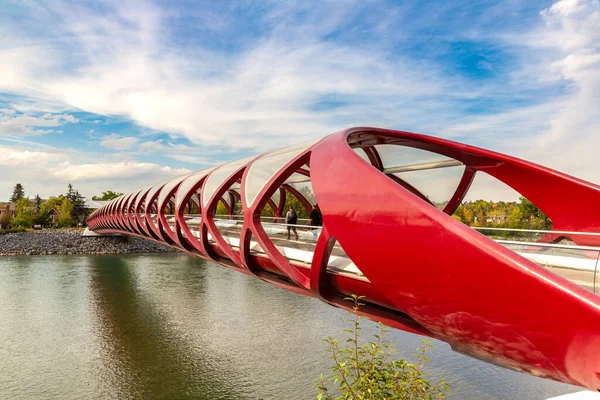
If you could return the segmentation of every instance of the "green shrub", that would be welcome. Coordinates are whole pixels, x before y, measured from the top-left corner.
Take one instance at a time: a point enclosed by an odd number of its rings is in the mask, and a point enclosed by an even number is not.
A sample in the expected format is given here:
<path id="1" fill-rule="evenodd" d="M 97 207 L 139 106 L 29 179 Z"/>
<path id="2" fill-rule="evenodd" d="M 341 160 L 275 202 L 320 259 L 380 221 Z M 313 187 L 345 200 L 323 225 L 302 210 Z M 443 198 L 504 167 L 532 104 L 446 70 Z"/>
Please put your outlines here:
<path id="1" fill-rule="evenodd" d="M 21 227 L 13 227 L 13 228 L 2 230 L 0 230 L 0 236 L 1 234 L 18 233 L 25 232 L 29 231 L 25 228 Z"/>
<path id="2" fill-rule="evenodd" d="M 358 314 L 359 307 L 365 305 L 359 302 L 365 297 L 353 295 L 345 299 L 353 302 L 353 329 L 345 330 L 351 336 L 341 343 L 338 339 L 330 337 L 324 341 L 329 345 L 328 351 L 334 363 L 331 374 L 327 377 L 322 374 L 313 386 L 318 390 L 317 399 L 335 399 L 339 400 L 354 399 L 368 400 L 391 399 L 443 399 L 450 386 L 442 380 L 433 386 L 426 378 L 426 374 L 422 367 L 429 361 L 425 353 L 431 348 L 431 343 L 423 339 L 424 347 L 417 350 L 415 363 L 410 363 L 405 360 L 397 360 L 392 358 L 396 348 L 386 340 L 388 330 L 380 323 L 378 324 L 379 332 L 373 335 L 373 341 L 364 344 L 360 344 L 360 318 Z M 332 393 L 337 385 L 341 394 L 337 397 Z"/>

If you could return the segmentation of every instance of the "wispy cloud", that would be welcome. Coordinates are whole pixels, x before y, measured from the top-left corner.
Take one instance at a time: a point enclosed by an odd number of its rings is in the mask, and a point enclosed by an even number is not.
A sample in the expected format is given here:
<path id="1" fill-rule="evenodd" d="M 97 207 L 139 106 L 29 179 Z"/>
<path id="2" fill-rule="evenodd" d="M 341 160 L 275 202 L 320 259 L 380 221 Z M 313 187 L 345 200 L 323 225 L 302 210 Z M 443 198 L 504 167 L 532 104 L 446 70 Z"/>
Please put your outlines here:
<path id="1" fill-rule="evenodd" d="M 0 200 L 6 200 L 14 184 L 18 182 L 25 184 L 26 194 L 33 197 L 38 192 L 41 196 L 46 197 L 64 192 L 68 183 L 73 183 L 85 196 L 90 197 L 104 190 L 126 191 L 142 185 L 147 185 L 159 180 L 189 173 L 188 169 L 162 166 L 155 163 L 148 163 L 132 161 L 116 161 L 98 154 L 59 149 L 49 147 L 32 150 L 28 143 L 18 143 L 14 146 L 8 146 L 0 145 L 0 168 L 4 171 L 11 171 L 9 175 L 3 175 L 4 179 L 0 180 L 0 189 L 4 196 L 0 196 Z"/>
<path id="2" fill-rule="evenodd" d="M 165 157 L 177 163 L 211 164 L 216 159 L 208 154 L 220 150 L 257 152 L 310 139 L 353 125 L 374 125 L 441 135 L 525 157 L 600 182 L 600 172 L 594 167 L 600 138 L 597 133 L 600 128 L 600 5 L 597 0 L 562 0 L 542 5 L 519 1 L 473 4 L 440 2 L 400 4 L 381 2 L 290 2 L 242 3 L 225 8 L 214 2 L 198 10 L 141 0 L 132 3 L 113 0 L 97 3 L 52 1 L 42 6 L 32 3 L 10 3 L 14 12 L 0 15 L 0 91 L 18 97 L 10 101 L 12 113 L 4 112 L 0 120 L 0 134 L 37 135 L 74 122 L 67 118 L 76 110 L 128 120 L 153 134 L 108 130 L 100 117 L 80 131 L 105 148 L 121 152 L 118 158 Z M 7 16 L 20 14 L 29 16 L 16 22 Z M 171 139 L 154 138 L 155 132 L 166 133 Z"/>
<path id="3" fill-rule="evenodd" d="M 13 110 L 0 110 L 0 135 L 25 136 L 32 136 L 46 134 L 54 132 L 54 129 L 43 129 L 46 128 L 55 128 L 68 123 L 75 123 L 79 122 L 77 118 L 67 114 L 57 114 L 59 115 L 45 114 L 40 116 L 36 116 L 25 114 L 18 114 Z"/>
<path id="4" fill-rule="evenodd" d="M 114 150 L 122 151 L 131 149 L 139 143 L 139 138 L 133 137 L 121 137 L 117 134 L 113 133 L 114 134 L 107 135 L 101 138 L 99 142 L 100 146 Z M 93 130 L 88 133 L 90 134 L 93 133 Z"/>

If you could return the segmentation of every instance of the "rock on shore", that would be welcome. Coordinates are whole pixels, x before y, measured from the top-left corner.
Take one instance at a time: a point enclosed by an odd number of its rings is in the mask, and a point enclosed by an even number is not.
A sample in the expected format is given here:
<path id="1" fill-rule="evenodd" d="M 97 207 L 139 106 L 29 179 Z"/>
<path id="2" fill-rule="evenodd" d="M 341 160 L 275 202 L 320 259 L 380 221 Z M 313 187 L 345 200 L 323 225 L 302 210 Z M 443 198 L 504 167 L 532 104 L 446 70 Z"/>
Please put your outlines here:
<path id="1" fill-rule="evenodd" d="M 0 256 L 9 255 L 35 255 L 58 254 L 106 254 L 129 253 L 154 253 L 176 251 L 176 249 L 147 240 L 135 237 L 124 236 L 102 237 L 82 237 L 83 230 L 47 230 L 30 232 L 5 234 L 0 236 Z"/>

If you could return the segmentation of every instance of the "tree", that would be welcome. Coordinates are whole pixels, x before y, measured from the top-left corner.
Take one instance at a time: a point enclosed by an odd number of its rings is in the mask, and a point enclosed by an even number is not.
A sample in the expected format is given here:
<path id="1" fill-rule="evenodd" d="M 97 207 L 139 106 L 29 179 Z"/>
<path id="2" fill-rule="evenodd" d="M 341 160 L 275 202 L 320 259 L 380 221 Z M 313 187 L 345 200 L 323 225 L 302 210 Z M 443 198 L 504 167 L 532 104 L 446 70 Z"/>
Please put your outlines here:
<path id="1" fill-rule="evenodd" d="M 46 226 L 50 225 L 51 221 L 51 214 L 52 210 L 56 210 L 60 214 L 61 207 L 64 200 L 66 199 L 62 195 L 58 197 L 51 197 L 45 202 L 41 204 L 39 212 L 35 215 L 34 220 L 35 224 Z"/>
<path id="2" fill-rule="evenodd" d="M 308 219 L 310 210 L 308 212 L 300 200 L 290 192 L 286 190 L 285 192 L 286 200 L 285 199 L 284 215 L 290 207 L 294 207 L 294 208 L 299 219 Z M 300 192 L 308 198 L 305 192 L 304 194 L 302 189 Z"/>
<path id="3" fill-rule="evenodd" d="M 42 200 L 38 193 L 35 197 L 36 212 L 38 212 L 40 211 L 40 207 L 42 203 Z"/>
<path id="4" fill-rule="evenodd" d="M 32 228 L 33 224 L 34 217 L 32 208 L 30 204 L 29 198 L 23 197 L 16 202 L 16 215 L 14 219 L 14 225 L 26 228 Z"/>
<path id="5" fill-rule="evenodd" d="M 11 212 L 6 212 L 5 214 L 4 212 L 0 218 L 0 229 L 7 229 L 11 227 L 13 223 L 13 218 Z"/>
<path id="6" fill-rule="evenodd" d="M 552 221 L 540 209 L 524 197 L 520 197 L 520 202 L 519 207 L 523 215 L 528 221 L 531 229 L 538 229 L 547 230 L 551 229 L 552 225 Z"/>
<path id="7" fill-rule="evenodd" d="M 359 307 L 365 305 L 359 302 L 364 297 L 353 295 L 348 300 L 353 302 L 353 329 L 346 330 L 351 336 L 343 342 L 330 337 L 325 342 L 329 344 L 329 351 L 335 364 L 332 368 L 332 374 L 328 377 L 324 377 L 322 373 L 314 386 L 318 391 L 317 399 L 334 399 L 328 387 L 332 383 L 340 388 L 341 396 L 335 398 L 339 400 L 354 399 L 374 400 L 381 399 L 399 400 L 404 399 L 443 399 L 449 387 L 443 380 L 434 385 L 426 379 L 426 374 L 422 367 L 428 360 L 426 353 L 431 347 L 430 342 L 424 341 L 425 346 L 417 351 L 415 364 L 405 361 L 392 359 L 395 348 L 386 339 L 387 331 L 381 323 L 378 324 L 379 334 L 373 335 L 373 341 L 365 344 L 360 344 L 360 318 L 358 314 Z"/>
<path id="8" fill-rule="evenodd" d="M 38 211 L 34 217 L 34 223 L 38 225 L 45 226 L 49 225 L 51 221 L 51 209 L 55 209 L 56 203 L 53 199 L 57 198 L 52 198 L 45 202 L 40 205 Z"/>
<path id="9" fill-rule="evenodd" d="M 509 228 L 516 229 L 521 229 L 525 227 L 525 219 L 522 211 L 520 207 L 513 207 L 508 217 L 507 223 L 507 227 Z"/>
<path id="10" fill-rule="evenodd" d="M 64 198 L 68 199 L 72 206 L 71 217 L 73 221 L 81 221 L 87 214 L 85 207 L 85 199 L 78 191 L 73 188 L 72 184 L 68 184 L 68 191 Z"/>
<path id="11" fill-rule="evenodd" d="M 25 196 L 24 189 L 24 188 L 21 183 L 17 183 L 14 188 L 12 196 L 10 197 L 10 201 L 15 203 L 21 199 Z"/>
<path id="12" fill-rule="evenodd" d="M 72 216 L 73 210 L 73 203 L 69 199 L 65 197 L 62 201 L 60 207 L 58 221 L 58 225 L 61 227 L 69 227 L 74 226 L 75 222 Z"/>
<path id="13" fill-rule="evenodd" d="M 102 196 L 94 196 L 93 195 L 92 200 L 101 201 L 106 201 L 114 199 L 124 194 L 122 193 L 114 192 L 110 190 L 108 191 L 102 192 Z"/>
<path id="14" fill-rule="evenodd" d="M 228 211 L 226 207 L 222 201 L 218 201 L 217 205 L 215 209 L 215 215 L 223 216 L 224 215 L 228 215 L 229 212 Z"/>

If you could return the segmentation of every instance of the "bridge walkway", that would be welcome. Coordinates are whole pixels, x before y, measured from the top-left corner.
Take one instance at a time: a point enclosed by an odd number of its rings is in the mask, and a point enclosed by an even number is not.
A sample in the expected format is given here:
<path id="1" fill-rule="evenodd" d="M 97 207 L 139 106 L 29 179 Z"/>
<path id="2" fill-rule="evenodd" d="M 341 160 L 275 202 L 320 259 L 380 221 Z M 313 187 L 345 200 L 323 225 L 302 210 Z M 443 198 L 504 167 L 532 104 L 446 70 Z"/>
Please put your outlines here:
<path id="1" fill-rule="evenodd" d="M 551 244 L 535 242 L 538 233 L 543 231 L 534 231 L 474 228 L 491 237 L 497 242 L 529 260 L 570 281 L 592 292 L 599 282 L 595 282 L 596 271 L 600 254 L 600 247 L 580 246 L 568 244 Z M 294 225 L 285 224 L 282 218 L 268 217 L 263 220 L 262 225 L 268 236 L 283 256 L 295 265 L 309 269 L 321 228 L 308 225 L 306 220 L 299 220 L 300 224 Z M 350 259 L 342 247 L 337 242 L 333 248 L 328 267 L 330 273 L 347 275 L 362 280 L 368 280 Z M 239 250 L 239 241 L 243 221 L 240 216 L 227 216 L 219 215 L 213 220 L 224 240 L 235 250 Z M 192 233 L 199 239 L 200 216 L 195 215 L 185 215 L 186 222 Z M 252 240 L 250 246 L 252 254 L 266 257 L 265 253 L 258 242 Z M 175 216 L 168 216 L 167 221 L 173 232 L 175 228 Z M 292 230 L 288 239 L 288 227 L 297 228 L 298 240 Z M 504 234 L 498 237 L 497 232 L 508 231 L 516 237 Z M 209 233 L 209 243 L 216 243 Z"/>

